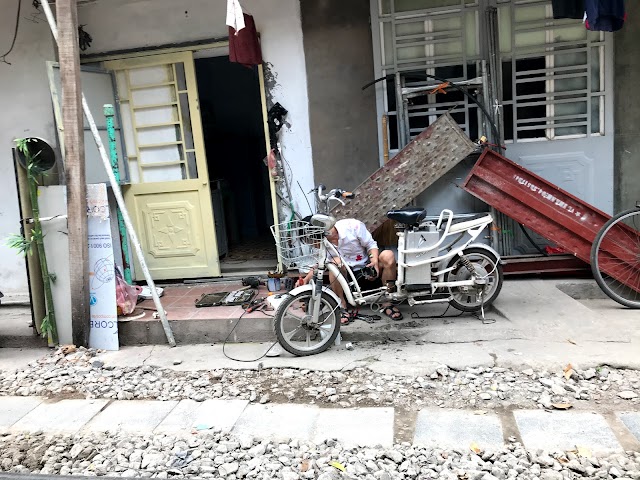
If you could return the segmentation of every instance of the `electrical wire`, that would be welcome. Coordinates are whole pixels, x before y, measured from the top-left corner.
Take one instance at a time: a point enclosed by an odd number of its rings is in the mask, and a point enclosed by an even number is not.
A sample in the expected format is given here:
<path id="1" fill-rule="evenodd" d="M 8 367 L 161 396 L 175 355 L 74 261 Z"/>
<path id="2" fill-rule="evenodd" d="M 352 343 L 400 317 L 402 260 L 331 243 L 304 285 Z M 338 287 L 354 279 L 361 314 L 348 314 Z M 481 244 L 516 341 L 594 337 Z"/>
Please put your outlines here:
<path id="1" fill-rule="evenodd" d="M 33 23 L 37 24 L 44 20 L 46 21 L 43 17 L 44 13 L 40 10 L 40 0 L 32 0 L 32 5 L 34 8 L 35 12 L 31 12 L 30 17 L 31 18 L 26 18 L 24 19 Z"/>
<path id="2" fill-rule="evenodd" d="M 493 121 L 492 117 L 484 105 L 466 90 L 447 79 L 422 72 L 413 72 L 417 75 L 419 75 L 436 80 L 449 83 L 449 86 L 461 92 L 475 104 L 479 107 L 487 119 L 494 135 L 496 139 L 501 139 L 498 129 Z M 395 77 L 395 74 L 391 74 L 378 78 L 368 83 L 361 88 L 363 90 L 381 81 Z M 500 150 L 504 148 L 499 145 Z"/>
<path id="3" fill-rule="evenodd" d="M 462 316 L 466 313 L 470 313 L 473 317 L 483 322 L 483 324 L 492 324 L 497 322 L 494 318 L 480 318 L 477 312 L 467 312 L 459 311 L 459 313 L 454 315 L 446 315 L 446 314 L 452 306 L 448 304 L 445 310 L 442 314 L 438 315 L 421 315 L 416 312 L 411 312 L 411 319 L 440 319 L 457 318 Z"/>
<path id="4" fill-rule="evenodd" d="M 531 244 L 541 255 L 545 256 L 545 257 L 550 255 L 540 247 L 532 238 L 526 230 L 524 225 L 523 224 L 519 224 L 520 227 L 524 236 L 528 239 Z"/>
<path id="5" fill-rule="evenodd" d="M 271 344 L 267 350 L 260 356 L 254 359 L 241 359 L 235 358 L 226 353 L 226 346 L 229 339 L 238 326 L 240 322 L 247 313 L 245 309 L 240 316 L 236 321 L 234 325 L 223 342 L 223 353 L 228 359 L 244 363 L 252 363 L 260 360 L 266 357 L 271 350 L 278 342 L 277 340 Z M 273 317 L 273 315 L 264 314 L 270 317 Z"/>
<path id="6" fill-rule="evenodd" d="M 2 55 L 0 55 L 0 61 L 8 65 L 12 64 L 5 59 L 12 51 L 15 45 L 19 28 L 20 22 L 21 4 L 22 0 L 18 0 L 16 22 L 14 33 L 12 41 L 8 51 Z"/>
<path id="7" fill-rule="evenodd" d="M 461 316 L 465 313 L 461 311 L 457 314 L 453 315 L 446 315 L 452 305 L 448 304 L 445 310 L 442 314 L 438 315 L 421 315 L 416 312 L 411 312 L 411 319 L 430 319 L 451 318 L 456 318 Z"/>
<path id="8" fill-rule="evenodd" d="M 299 181 L 297 179 L 297 183 L 303 195 L 303 197 L 305 200 L 309 208 L 310 214 L 313 214 L 313 210 L 305 192 L 301 185 Z"/>

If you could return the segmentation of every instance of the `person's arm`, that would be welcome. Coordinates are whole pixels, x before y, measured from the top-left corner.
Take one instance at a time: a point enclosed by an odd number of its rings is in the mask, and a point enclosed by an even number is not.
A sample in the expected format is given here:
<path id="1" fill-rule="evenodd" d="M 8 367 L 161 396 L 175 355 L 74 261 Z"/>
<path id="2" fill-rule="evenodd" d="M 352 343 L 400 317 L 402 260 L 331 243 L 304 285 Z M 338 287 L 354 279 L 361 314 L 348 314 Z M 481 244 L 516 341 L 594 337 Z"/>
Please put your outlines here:
<path id="1" fill-rule="evenodd" d="M 361 221 L 360 226 L 358 233 L 358 236 L 361 244 L 365 249 L 369 258 L 368 266 L 374 268 L 378 275 L 380 274 L 378 264 L 379 248 L 377 242 L 373 238 L 371 234 L 367 229 L 365 225 Z"/>
<path id="2" fill-rule="evenodd" d="M 379 249 L 377 248 L 373 248 L 368 251 L 369 260 L 368 267 L 373 267 L 378 275 L 379 277 L 380 273 L 379 266 L 378 267 L 379 261 L 378 259 L 379 255 Z"/>
<path id="3" fill-rule="evenodd" d="M 296 287 L 308 284 L 313 277 L 315 270 L 316 267 L 314 265 L 309 271 L 304 278 L 299 278 L 295 285 Z"/>

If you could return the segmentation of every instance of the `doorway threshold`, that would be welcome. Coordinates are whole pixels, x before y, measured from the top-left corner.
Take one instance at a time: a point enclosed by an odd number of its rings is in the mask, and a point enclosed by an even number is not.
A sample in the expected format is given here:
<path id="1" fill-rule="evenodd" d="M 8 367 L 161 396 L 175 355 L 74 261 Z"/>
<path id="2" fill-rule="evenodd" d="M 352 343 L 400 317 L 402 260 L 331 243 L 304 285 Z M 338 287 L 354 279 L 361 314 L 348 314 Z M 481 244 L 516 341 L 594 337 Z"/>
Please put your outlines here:
<path id="1" fill-rule="evenodd" d="M 263 260 L 248 260 L 244 261 L 230 260 L 223 260 L 220 261 L 221 272 L 223 276 L 238 275 L 247 275 L 252 274 L 263 275 L 267 273 L 276 271 L 278 262 L 277 259 Z"/>

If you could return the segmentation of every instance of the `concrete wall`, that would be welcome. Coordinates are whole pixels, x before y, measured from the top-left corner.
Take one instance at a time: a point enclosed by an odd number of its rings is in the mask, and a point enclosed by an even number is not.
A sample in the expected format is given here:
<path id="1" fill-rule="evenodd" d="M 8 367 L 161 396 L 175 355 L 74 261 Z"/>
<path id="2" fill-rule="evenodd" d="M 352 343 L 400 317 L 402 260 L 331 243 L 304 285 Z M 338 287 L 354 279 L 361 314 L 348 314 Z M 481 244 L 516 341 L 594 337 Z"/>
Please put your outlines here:
<path id="1" fill-rule="evenodd" d="M 348 2 L 337 0 L 301 0 L 302 22 L 308 86 L 309 110 L 315 179 L 317 183 L 323 183 L 330 188 L 337 187 L 352 189 L 358 185 L 379 167 L 378 138 L 376 116 L 375 89 L 371 88 L 363 92 L 360 87 L 374 79 L 373 55 L 369 17 L 369 0 L 352 0 Z"/>
<path id="2" fill-rule="evenodd" d="M 307 86 L 300 14 L 299 0 L 245 0 L 241 3 L 246 12 L 254 16 L 257 28 L 260 33 L 264 61 L 267 65 L 267 86 L 270 103 L 280 102 L 289 112 L 285 127 L 281 132 L 281 148 L 295 178 L 307 192 L 313 185 L 313 172 L 308 114 Z M 223 37 L 227 36 L 226 15 L 226 0 L 187 0 L 179 2 L 172 0 L 100 0 L 79 8 L 79 21 L 92 36 L 94 41 L 87 54 L 131 49 Z M 298 209 L 306 204 L 298 187 L 293 192 Z"/>
<path id="3" fill-rule="evenodd" d="M 25 260 L 14 251 L 4 245 L 8 234 L 19 233 L 20 219 L 11 149 L 15 138 L 34 136 L 45 138 L 53 145 L 57 144 L 55 134 L 45 62 L 49 60 L 55 60 L 53 41 L 46 21 L 41 17 L 37 24 L 29 20 L 35 11 L 30 1 L 23 0 L 20 25 L 14 51 L 6 58 L 11 65 L 0 63 L 0 103 L 3 107 L 3 114 L 0 118 L 0 176 L 2 183 L 0 190 L 0 291 L 6 294 L 24 294 L 28 292 L 28 286 L 25 267 Z M 0 17 L 0 45 L 4 51 L 10 44 L 15 27 L 15 2 L 7 3 L 3 6 L 3 13 Z"/>
<path id="4" fill-rule="evenodd" d="M 627 20 L 622 30 L 614 34 L 615 62 L 615 85 L 614 89 L 615 115 L 615 140 L 614 183 L 615 187 L 614 206 L 614 211 L 618 212 L 635 206 L 636 201 L 640 201 L 640 97 L 637 93 L 637 86 L 640 79 L 640 63 L 638 59 L 640 48 L 638 41 L 640 34 L 640 4 L 636 2 L 626 2 Z"/>

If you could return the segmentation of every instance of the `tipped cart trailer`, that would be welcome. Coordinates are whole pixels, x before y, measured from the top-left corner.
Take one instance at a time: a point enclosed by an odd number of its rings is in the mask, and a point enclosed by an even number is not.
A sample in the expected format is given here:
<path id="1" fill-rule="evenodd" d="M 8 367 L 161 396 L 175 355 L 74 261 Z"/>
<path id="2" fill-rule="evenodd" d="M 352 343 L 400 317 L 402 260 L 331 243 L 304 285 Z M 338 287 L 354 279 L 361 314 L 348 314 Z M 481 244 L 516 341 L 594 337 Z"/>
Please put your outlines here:
<path id="1" fill-rule="evenodd" d="M 620 213 L 612 218 L 608 215 L 492 150 L 486 149 L 473 167 L 463 185 L 466 191 L 580 259 L 591 264 L 595 279 L 606 294 L 616 301 L 630 308 L 640 308 L 640 207 Z"/>

